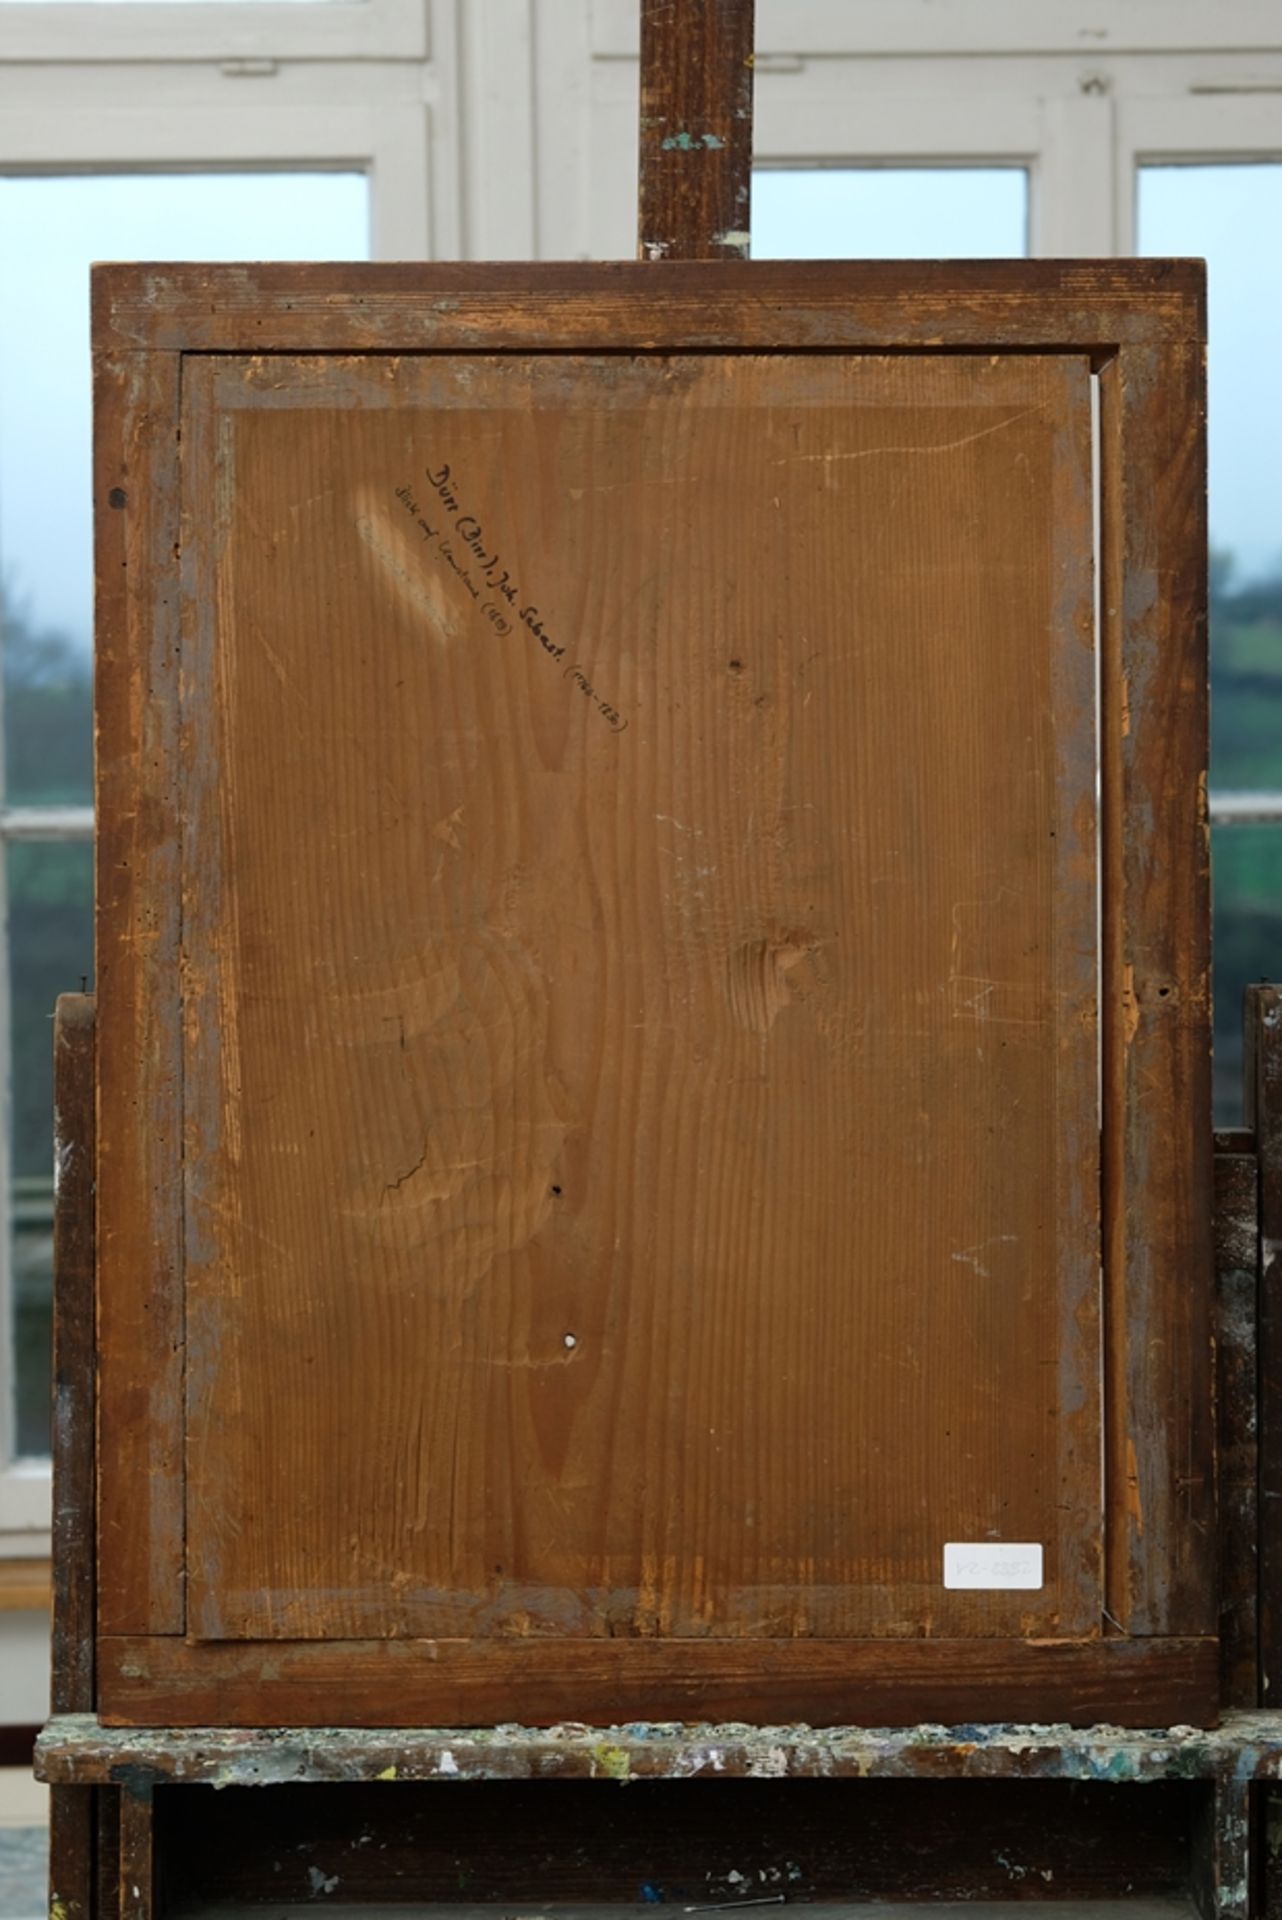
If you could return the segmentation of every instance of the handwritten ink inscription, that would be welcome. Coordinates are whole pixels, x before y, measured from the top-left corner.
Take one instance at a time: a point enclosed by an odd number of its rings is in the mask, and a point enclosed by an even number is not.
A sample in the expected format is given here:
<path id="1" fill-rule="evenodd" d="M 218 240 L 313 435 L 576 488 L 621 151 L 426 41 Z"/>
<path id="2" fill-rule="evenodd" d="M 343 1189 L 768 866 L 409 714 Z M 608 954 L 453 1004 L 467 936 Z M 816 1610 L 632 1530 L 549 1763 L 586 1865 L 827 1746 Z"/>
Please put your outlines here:
<path id="1" fill-rule="evenodd" d="M 505 637 L 522 628 L 553 661 L 564 662 L 567 648 L 554 638 L 536 604 L 525 601 L 518 584 L 496 549 L 490 552 L 479 518 L 466 511 L 448 462 L 425 470 L 425 478 L 435 498 L 427 511 L 442 524 L 433 526 L 408 485 L 396 488 L 394 495 L 414 522 L 426 544 L 440 556 L 499 636 Z M 564 665 L 563 675 L 592 704 L 615 732 L 622 732 L 629 723 L 597 689 L 578 663 Z"/>

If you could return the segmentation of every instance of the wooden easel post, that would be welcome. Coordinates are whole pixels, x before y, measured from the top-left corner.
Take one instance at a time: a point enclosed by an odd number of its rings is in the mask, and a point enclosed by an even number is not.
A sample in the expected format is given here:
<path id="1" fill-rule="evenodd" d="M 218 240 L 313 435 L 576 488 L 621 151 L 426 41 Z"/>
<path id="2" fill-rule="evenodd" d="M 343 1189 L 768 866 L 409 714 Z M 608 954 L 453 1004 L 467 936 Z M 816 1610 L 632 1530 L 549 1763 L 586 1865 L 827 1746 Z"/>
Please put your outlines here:
<path id="1" fill-rule="evenodd" d="M 94 1711 L 95 1259 L 95 1000 L 91 994 L 60 995 L 54 1015 L 54 1147 L 55 1169 L 52 1472 L 52 1710 L 55 1715 L 88 1714 Z M 56 1785 L 51 1791 L 50 1911 L 62 1920 L 88 1920 L 94 1909 L 95 1789 Z"/>
<path id="2" fill-rule="evenodd" d="M 1217 1135 L 1214 1174 L 1217 1376 L 1217 1478 L 1220 1567 L 1221 1700 L 1225 1707 L 1251 1709 L 1262 1704 L 1259 1649 L 1259 1482 L 1258 1361 L 1259 1165 L 1254 1134 L 1244 1128 Z"/>
<path id="3" fill-rule="evenodd" d="M 641 0 L 639 257 L 644 260 L 747 259 L 749 247 L 753 112 L 754 0 Z"/>

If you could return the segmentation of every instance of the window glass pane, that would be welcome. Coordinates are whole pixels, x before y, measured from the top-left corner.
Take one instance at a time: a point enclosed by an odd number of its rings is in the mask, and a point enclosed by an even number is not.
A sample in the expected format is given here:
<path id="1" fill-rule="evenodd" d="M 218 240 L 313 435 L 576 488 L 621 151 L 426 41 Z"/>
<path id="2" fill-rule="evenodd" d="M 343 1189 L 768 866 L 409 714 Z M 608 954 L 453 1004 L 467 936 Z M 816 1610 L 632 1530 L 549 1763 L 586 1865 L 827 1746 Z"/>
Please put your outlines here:
<path id="1" fill-rule="evenodd" d="M 1282 970 L 1282 823 L 1259 825 L 1222 824 L 1213 829 L 1214 910 L 1215 1100 L 1217 1125 L 1240 1125 L 1242 1101 L 1242 1008 L 1244 987 L 1266 976 L 1276 979 Z"/>
<path id="2" fill-rule="evenodd" d="M 1282 228 L 1282 163 L 1198 166 L 1145 166 L 1139 175 L 1139 243 L 1143 254 L 1203 257 L 1208 263 L 1209 349 L 1210 540 L 1219 557 L 1217 585 L 1222 589 L 1282 576 L 1282 499 L 1277 450 L 1282 434 L 1282 371 L 1277 352 L 1277 316 L 1282 303 L 1282 256 L 1269 239 Z"/>
<path id="3" fill-rule="evenodd" d="M 877 259 L 1022 257 L 1028 250 L 1028 174 L 1020 167 L 887 167 L 755 168 L 752 186 L 752 257 L 808 259 L 859 257 Z"/>
<path id="4" fill-rule="evenodd" d="M 3 647 L 5 792 L 9 805 L 88 805 L 92 797 L 92 674 L 90 646 L 55 626 L 42 626 L 33 614 L 30 598 L 20 598 L 0 577 L 0 643 Z"/>
<path id="5" fill-rule="evenodd" d="M 50 1282 L 52 1247 L 52 1010 L 58 993 L 76 989 L 92 975 L 92 849 L 89 842 L 16 842 L 7 847 L 12 1069 L 10 1168 L 12 1187 L 13 1328 L 16 1365 L 16 1453 L 44 1455 L 49 1450 Z"/>
<path id="6" fill-rule="evenodd" d="M 0 259 L 22 263 L 0 305 L 0 583 L 5 645 L 7 804 L 87 803 L 91 797 L 89 700 L 92 621 L 92 532 L 90 470 L 89 264 L 95 260 L 361 259 L 368 255 L 368 186 L 364 174 L 299 173 L 10 177 L 0 180 Z"/>
<path id="7" fill-rule="evenodd" d="M 0 307 L 0 631 L 4 646 L 4 801 L 8 807 L 87 805 L 91 799 L 92 525 L 88 268 L 92 260 L 358 259 L 368 257 L 368 182 L 362 173 L 314 172 L 147 174 L 0 178 L 0 259 L 22 262 Z M 86 842 L 49 843 L 9 838 L 7 849 L 9 907 L 11 1180 L 10 1287 L 0 1306 L 14 1333 L 15 1404 L 0 1410 L 0 1452 L 47 1453 L 51 1255 L 51 1015 L 54 998 L 92 974 L 90 850 Z"/>
<path id="8" fill-rule="evenodd" d="M 1139 241 L 1145 254 L 1204 257 L 1208 266 L 1212 708 L 1211 799 L 1219 792 L 1282 790 L 1282 468 L 1282 367 L 1276 350 L 1277 315 L 1282 308 L 1282 258 L 1267 238 L 1282 229 L 1282 163 L 1145 166 L 1139 176 Z M 1241 992 L 1248 981 L 1282 976 L 1282 828 L 1223 826 L 1214 833 L 1216 1119 L 1221 1125 L 1241 1120 Z"/>

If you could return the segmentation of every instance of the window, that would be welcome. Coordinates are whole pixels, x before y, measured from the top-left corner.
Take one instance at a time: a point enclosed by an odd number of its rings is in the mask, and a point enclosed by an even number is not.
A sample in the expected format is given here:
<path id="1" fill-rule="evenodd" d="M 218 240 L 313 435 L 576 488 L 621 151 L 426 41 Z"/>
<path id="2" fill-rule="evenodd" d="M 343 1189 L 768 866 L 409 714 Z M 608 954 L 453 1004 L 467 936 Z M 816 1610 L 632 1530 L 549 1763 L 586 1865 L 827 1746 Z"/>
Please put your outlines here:
<path id="1" fill-rule="evenodd" d="M 8 941 L 0 983 L 9 1003 L 1 1038 L 8 1090 L 9 1148 L 0 1183 L 5 1199 L 4 1316 L 0 1331 L 0 1463 L 6 1463 L 0 1523 L 40 1525 L 47 1496 L 51 1240 L 51 1014 L 54 997 L 92 977 L 92 776 L 91 753 L 92 541 L 88 269 L 93 258 L 362 258 L 369 252 L 369 191 L 362 172 L 223 172 L 30 175 L 0 179 L 0 248 L 6 261 L 22 261 L 21 297 L 0 302 L 0 611 L 3 617 L 4 774 L 0 826 Z"/>
<path id="2" fill-rule="evenodd" d="M 37 61 L 108 59 L 118 61 L 276 59 L 291 54 L 311 58 L 424 58 L 428 52 L 427 13 L 421 0 L 0 0 L 0 35 L 7 59 Z"/>
<path id="3" fill-rule="evenodd" d="M 1020 257 L 1028 252 L 1028 178 L 1026 169 L 959 167 L 756 168 L 753 181 L 752 248 L 754 258 L 871 258 Z"/>
<path id="4" fill-rule="evenodd" d="M 1282 443 L 1282 372 L 1277 361 L 1276 322 L 1282 303 L 1282 264 L 1268 238 L 1282 228 L 1282 162 L 1142 165 L 1138 177 L 1138 241 L 1143 253 L 1202 255 L 1208 267 L 1212 714 L 1211 789 L 1214 902 L 1215 1106 L 1219 1125 L 1241 1124 L 1242 991 L 1250 981 L 1282 974 L 1282 481 L 1277 450 Z"/>

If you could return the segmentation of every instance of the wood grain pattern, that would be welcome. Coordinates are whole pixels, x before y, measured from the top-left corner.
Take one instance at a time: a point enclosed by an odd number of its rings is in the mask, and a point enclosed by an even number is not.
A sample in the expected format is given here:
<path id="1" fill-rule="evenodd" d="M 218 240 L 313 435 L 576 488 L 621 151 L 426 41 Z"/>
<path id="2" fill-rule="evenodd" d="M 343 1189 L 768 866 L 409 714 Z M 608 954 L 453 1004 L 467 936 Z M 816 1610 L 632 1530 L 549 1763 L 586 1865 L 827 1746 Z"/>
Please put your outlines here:
<path id="1" fill-rule="evenodd" d="M 1103 1148 L 1109 1497 L 1109 1610 L 1127 1633 L 1208 1632 L 1215 1624 L 1214 1432 L 1212 1399 L 1209 850 L 1206 792 L 1207 715 L 1204 353 L 1195 344 L 1125 349 L 1101 371 L 1102 725 L 1103 1063 L 1106 1121 Z M 1187 1132 L 1153 1121 L 1177 1113 L 1186 1117 Z"/>
<path id="2" fill-rule="evenodd" d="M 95 1807 L 95 1878 L 97 1893 L 95 1920 L 104 1920 L 104 1916 L 119 1916 L 120 1886 L 119 1877 L 121 1828 L 120 1807 L 121 1789 L 114 1784 L 98 1788 L 94 1795 Z"/>
<path id="3" fill-rule="evenodd" d="M 99 1440 L 99 1630 L 177 1632 L 183 1628 L 181 1207 L 179 1185 L 181 1109 L 179 1023 L 180 828 L 175 801 L 178 755 L 176 538 L 179 361 L 173 356 L 113 358 L 100 353 L 95 364 L 96 694 L 97 839 L 96 874 L 99 1112 L 97 1143 L 98 1360 L 110 1392 Z"/>
<path id="4" fill-rule="evenodd" d="M 153 1796 L 148 1784 L 129 1782 L 121 1786 L 119 1797 L 119 1842 L 118 1877 L 119 1895 L 116 1910 L 120 1920 L 151 1920 L 156 1908 L 154 1881 Z"/>
<path id="5" fill-rule="evenodd" d="M 193 352 L 534 351 L 757 349 L 1031 348 L 1112 355 L 1120 345 L 1205 339 L 1205 271 L 1199 262 L 1137 260 L 1069 262 L 687 262 L 416 266 L 244 265 L 209 268 L 158 263 L 94 268 L 95 336 L 105 347 Z"/>
<path id="6" fill-rule="evenodd" d="M 555 358 L 434 364 L 221 362 L 188 381 L 189 534 L 186 913 L 190 1629 L 203 1639 L 458 1635 L 824 1636 L 1093 1633 L 1099 1625 L 1094 845 L 1088 373 L 1083 359 L 589 362 Z M 944 1541 L 1045 1542 L 1040 1592 L 945 1592 Z"/>
<path id="7" fill-rule="evenodd" d="M 97 1790 L 84 1786 L 53 1786 L 49 1795 L 49 1912 L 67 1920 L 94 1920 L 96 1885 L 95 1843 Z"/>
<path id="8" fill-rule="evenodd" d="M 748 252 L 753 131 L 754 0 L 644 0 L 641 11 L 639 191 L 639 255 L 642 260 L 745 259 Z"/>
<path id="9" fill-rule="evenodd" d="M 1260 1796 L 1250 1782 L 1228 1775 L 1217 1780 L 1211 1794 L 1200 1802 L 1192 1836 L 1191 1863 L 1191 1891 L 1200 1920 L 1252 1920 L 1263 1911 L 1256 1882 L 1264 1877 L 1257 1871 L 1263 1863 L 1255 1833 L 1254 1805 Z"/>
<path id="10" fill-rule="evenodd" d="M 983 1720 L 1151 1727 L 1214 1724 L 1217 1709 L 1218 1661 L 1216 1642 L 1147 1638 L 1048 1642 L 992 1639 L 891 1641 L 702 1640 L 674 1648 L 659 1640 L 585 1640 L 548 1643 L 530 1640 L 190 1643 L 173 1637 L 151 1636 L 100 1642 L 100 1716 L 105 1726 L 357 1727 L 551 1725 L 578 1715 L 588 1700 L 598 1722 L 739 1719 L 774 1726 L 798 1720 L 813 1726 L 910 1726 L 925 1718 L 958 1725 L 982 1703 Z M 812 1771 L 830 1771 L 831 1760 L 821 1755 Z"/>

